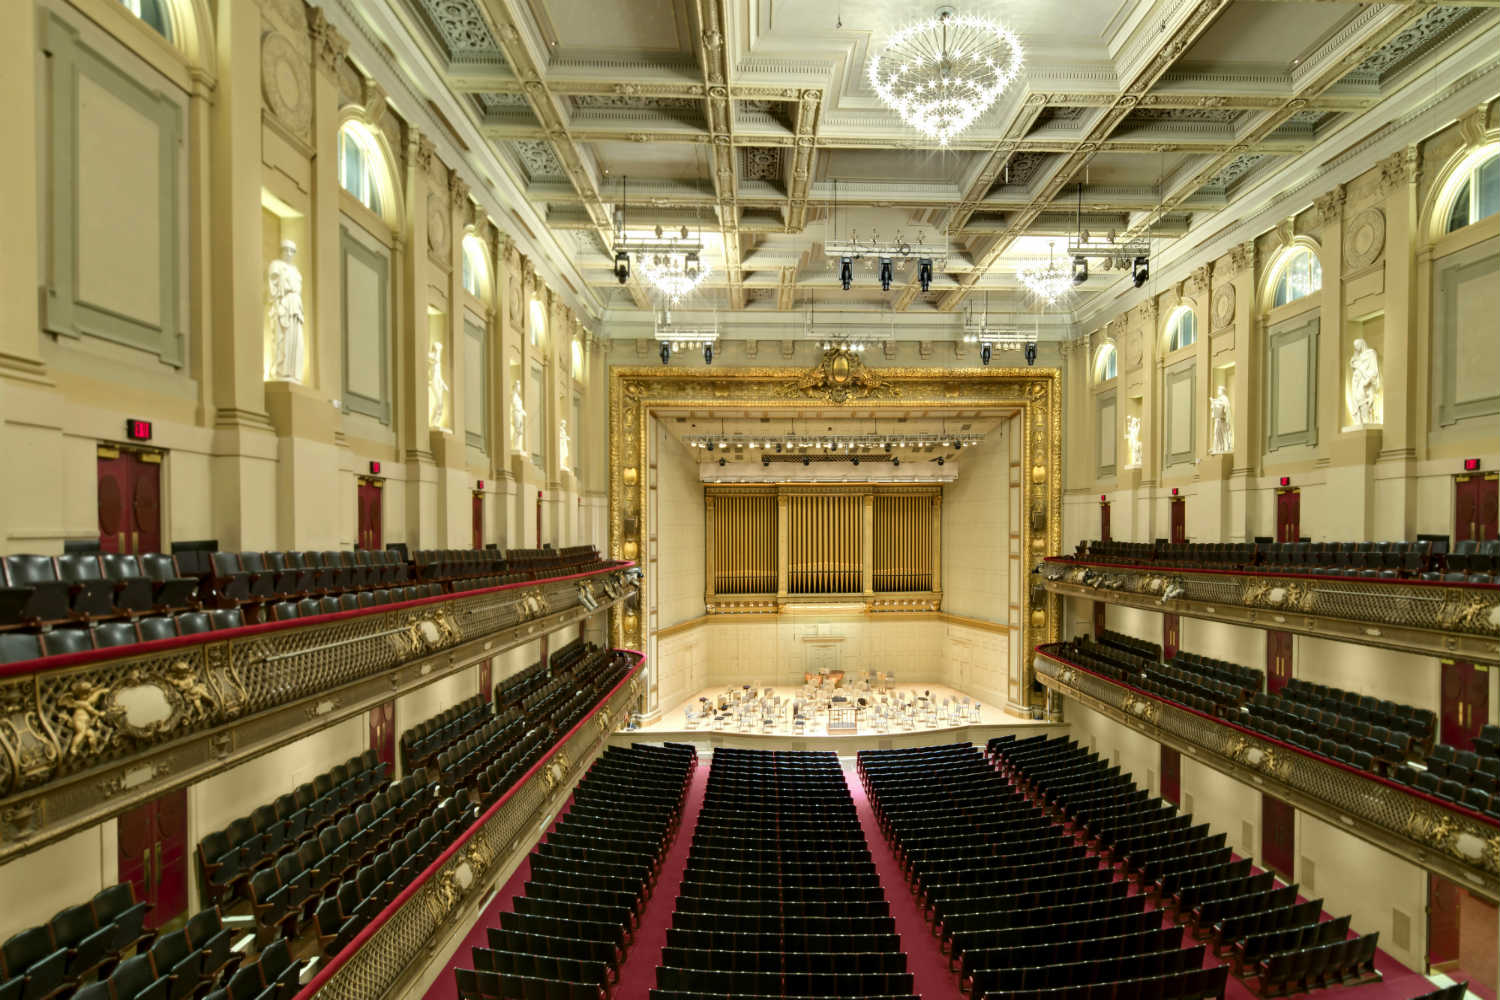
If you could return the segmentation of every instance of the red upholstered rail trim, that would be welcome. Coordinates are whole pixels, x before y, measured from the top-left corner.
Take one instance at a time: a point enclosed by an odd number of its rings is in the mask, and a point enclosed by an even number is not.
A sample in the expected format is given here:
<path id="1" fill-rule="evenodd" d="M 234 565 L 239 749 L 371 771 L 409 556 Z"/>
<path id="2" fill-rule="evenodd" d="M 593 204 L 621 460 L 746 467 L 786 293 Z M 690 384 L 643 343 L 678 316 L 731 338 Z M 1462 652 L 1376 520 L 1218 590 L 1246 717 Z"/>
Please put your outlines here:
<path id="1" fill-rule="evenodd" d="M 634 650 L 619 650 L 636 657 L 636 663 L 619 683 L 600 699 L 590 711 L 575 725 L 493 805 L 482 814 L 469 829 L 446 850 L 405 889 L 400 893 L 296 995 L 295 1000 L 310 1000 L 323 986 L 370 938 L 386 922 L 487 822 L 502 808 L 519 789 L 553 758 L 556 754 L 591 717 L 603 705 L 639 672 L 645 660 L 645 654 Z"/>
<path id="2" fill-rule="evenodd" d="M 191 645 L 205 645 L 231 639 L 295 628 L 312 623 L 326 623 L 430 604 L 453 599 L 571 580 L 617 571 L 635 565 L 633 561 L 614 563 L 596 570 L 457 592 L 367 608 L 303 617 L 282 622 L 269 622 L 101 649 L 31 659 L 0 665 L 0 678 L 50 671 L 87 663 L 168 650 Z M 264 604 L 279 603 L 267 600 Z"/>
<path id="3" fill-rule="evenodd" d="M 1411 578 L 1385 579 L 1366 577 L 1336 576 L 1295 573 L 1262 569 L 1254 571 L 1180 567 L 1153 563 L 1117 563 L 1082 560 L 1066 556 L 1048 556 L 1044 561 L 1069 565 L 1113 569 L 1126 569 L 1150 572 L 1172 572 L 1237 576 L 1273 576 L 1279 578 L 1304 579 L 1327 582 L 1436 587 L 1447 588 L 1461 587 L 1465 588 L 1500 589 L 1500 583 L 1481 583 L 1423 580 Z"/>
<path id="4" fill-rule="evenodd" d="M 1500 826 L 1495 819 L 1459 804 L 1433 796 L 1416 788 L 1400 784 L 1383 776 L 1360 770 L 1335 759 L 1311 752 L 1264 733 L 1200 711 L 1187 705 L 1104 675 L 1086 666 L 1081 665 L 1037 646 L 1033 652 L 1096 677 L 1106 682 L 1132 691 L 1144 697 L 1168 703 L 1179 710 L 1189 712 L 1219 725 L 1228 727 L 1286 750 L 1343 770 L 1357 777 L 1382 784 L 1406 794 L 1423 799 L 1444 809 L 1460 813 L 1492 826 Z"/>

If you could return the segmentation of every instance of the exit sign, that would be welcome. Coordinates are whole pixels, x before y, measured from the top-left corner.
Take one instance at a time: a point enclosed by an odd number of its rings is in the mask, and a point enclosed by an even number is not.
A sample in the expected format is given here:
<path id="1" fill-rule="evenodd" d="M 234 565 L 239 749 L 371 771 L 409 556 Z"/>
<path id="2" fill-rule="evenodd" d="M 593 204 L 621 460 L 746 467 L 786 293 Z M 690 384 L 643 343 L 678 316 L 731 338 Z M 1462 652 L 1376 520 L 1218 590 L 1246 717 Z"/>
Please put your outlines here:
<path id="1" fill-rule="evenodd" d="M 129 440 L 140 441 L 150 441 L 152 437 L 152 423 L 146 420 L 128 419 L 126 423 L 126 435 Z"/>
<path id="2" fill-rule="evenodd" d="M 1480 458 L 1468 458 L 1463 461 L 1463 467 L 1464 471 L 1469 472 L 1479 471 L 1481 466 Z"/>
<path id="3" fill-rule="evenodd" d="M 1279 486 L 1286 487 L 1290 486 L 1290 477 L 1284 476 L 1279 478 Z"/>
<path id="4" fill-rule="evenodd" d="M 381 463 L 378 461 L 369 461 L 369 473 L 372 475 L 379 475 L 381 472 Z"/>

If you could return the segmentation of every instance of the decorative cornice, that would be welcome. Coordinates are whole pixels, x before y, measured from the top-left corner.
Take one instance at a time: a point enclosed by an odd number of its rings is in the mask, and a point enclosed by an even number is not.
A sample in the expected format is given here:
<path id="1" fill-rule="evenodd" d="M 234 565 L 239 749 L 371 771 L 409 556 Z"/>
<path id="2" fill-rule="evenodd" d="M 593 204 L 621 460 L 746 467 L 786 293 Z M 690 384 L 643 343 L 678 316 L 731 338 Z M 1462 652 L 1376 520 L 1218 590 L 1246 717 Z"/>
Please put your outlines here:
<path id="1" fill-rule="evenodd" d="M 336 77 L 348 54 L 349 41 L 327 18 L 321 7 L 306 7 L 308 27 L 318 68 L 331 76 Z"/>

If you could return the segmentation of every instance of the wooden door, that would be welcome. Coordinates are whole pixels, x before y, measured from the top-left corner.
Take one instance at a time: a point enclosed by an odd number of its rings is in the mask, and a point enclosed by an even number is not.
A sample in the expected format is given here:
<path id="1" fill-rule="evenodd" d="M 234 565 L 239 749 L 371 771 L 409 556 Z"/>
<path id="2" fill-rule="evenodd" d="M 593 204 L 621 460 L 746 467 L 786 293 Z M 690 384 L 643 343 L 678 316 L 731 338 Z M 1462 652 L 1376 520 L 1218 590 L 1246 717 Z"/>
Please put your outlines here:
<path id="1" fill-rule="evenodd" d="M 1096 640 L 1100 638 L 1106 630 L 1106 603 L 1102 601 L 1095 601 L 1093 604 L 1093 621 L 1094 637 Z"/>
<path id="2" fill-rule="evenodd" d="M 1170 498 L 1169 512 L 1170 516 L 1170 543 L 1185 543 L 1187 539 L 1185 527 L 1185 497 L 1178 496 Z"/>
<path id="3" fill-rule="evenodd" d="M 1455 883 L 1434 874 L 1429 874 L 1427 909 L 1428 936 L 1427 958 L 1428 972 L 1443 971 L 1456 967 L 1460 956 L 1460 913 L 1462 888 Z"/>
<path id="4" fill-rule="evenodd" d="M 371 550 L 380 550 L 383 545 L 383 531 L 382 480 L 361 477 L 358 483 L 357 508 L 358 533 L 357 548 Z"/>
<path id="5" fill-rule="evenodd" d="M 1175 614 L 1163 614 L 1163 648 L 1162 653 L 1164 662 L 1173 660 L 1180 648 L 1180 617 Z"/>
<path id="6" fill-rule="evenodd" d="M 142 452 L 100 444 L 97 450 L 97 505 L 101 551 L 115 553 L 160 552 L 162 539 L 161 516 L 161 483 L 160 474 L 161 452 Z"/>
<path id="7" fill-rule="evenodd" d="M 1456 508 L 1454 530 L 1454 541 L 1474 540 L 1479 541 L 1495 539 L 1500 528 L 1500 479 L 1493 473 L 1457 476 L 1455 488 Z"/>
<path id="8" fill-rule="evenodd" d="M 1175 804 L 1180 804 L 1181 757 L 1178 751 L 1165 745 L 1160 745 L 1161 797 Z"/>
<path id="9" fill-rule="evenodd" d="M 472 495 L 471 506 L 472 536 L 472 547 L 477 550 L 484 548 L 484 517 L 483 500 L 484 494 L 480 491 L 474 491 Z"/>
<path id="10" fill-rule="evenodd" d="M 1484 725 L 1488 724 L 1488 698 L 1489 672 L 1487 667 L 1464 661 L 1441 661 L 1440 740 L 1459 750 L 1472 750 L 1475 739 Z"/>
<path id="11" fill-rule="evenodd" d="M 1292 678 L 1293 635 L 1289 632 L 1273 630 L 1266 632 L 1267 661 L 1266 666 L 1266 681 L 1267 693 L 1274 696 L 1280 692 Z"/>
<path id="12" fill-rule="evenodd" d="M 395 759 L 395 734 L 394 701 L 389 701 L 371 708 L 369 716 L 370 749 L 375 751 L 379 760 L 387 764 L 390 773 L 394 775 Z"/>
<path id="13" fill-rule="evenodd" d="M 1100 506 L 1100 532 L 1099 537 L 1101 541 L 1111 541 L 1110 503 L 1106 501 L 1101 501 Z"/>
<path id="14" fill-rule="evenodd" d="M 479 693 L 483 701 L 488 702 L 492 701 L 493 685 L 492 660 L 487 658 L 481 662 L 478 681 Z"/>
<path id="15" fill-rule="evenodd" d="M 1281 542 L 1296 542 L 1300 536 L 1300 492 L 1297 488 L 1279 489 L 1276 496 L 1276 541 Z"/>
<path id="16" fill-rule="evenodd" d="M 1293 806 L 1268 794 L 1262 793 L 1262 864 L 1288 882 L 1292 882 L 1294 869 L 1295 811 Z"/>
<path id="17" fill-rule="evenodd" d="M 537 493 L 535 517 L 536 525 L 536 548 L 542 548 L 543 502 L 543 493 L 539 489 Z"/>
<path id="18" fill-rule="evenodd" d="M 186 791 L 185 787 L 139 806 L 117 818 L 118 880 L 132 882 L 137 899 L 152 904 L 145 920 L 148 927 L 159 927 L 182 915 L 186 911 L 188 899 L 188 851 Z"/>

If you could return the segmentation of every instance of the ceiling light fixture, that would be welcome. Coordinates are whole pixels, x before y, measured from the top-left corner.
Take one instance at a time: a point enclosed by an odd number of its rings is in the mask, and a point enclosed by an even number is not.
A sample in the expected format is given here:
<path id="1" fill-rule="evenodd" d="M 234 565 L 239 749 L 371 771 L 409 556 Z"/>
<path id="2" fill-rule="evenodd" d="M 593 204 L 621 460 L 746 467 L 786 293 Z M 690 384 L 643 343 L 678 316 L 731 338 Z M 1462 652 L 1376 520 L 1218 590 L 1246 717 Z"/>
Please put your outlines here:
<path id="1" fill-rule="evenodd" d="M 988 18 L 957 13 L 950 7 L 941 7 L 933 18 L 908 25 L 892 35 L 868 65 L 868 78 L 877 95 L 907 124 L 944 147 L 990 108 L 1019 74 L 1023 57 L 1020 42 L 1008 28 Z"/>
<path id="2" fill-rule="evenodd" d="M 1055 243 L 1049 243 L 1049 257 L 1046 261 L 1038 260 L 1024 266 L 1017 271 L 1017 278 L 1034 298 L 1047 305 L 1051 305 L 1068 292 L 1074 283 L 1071 273 L 1058 266 L 1055 256 Z"/>

